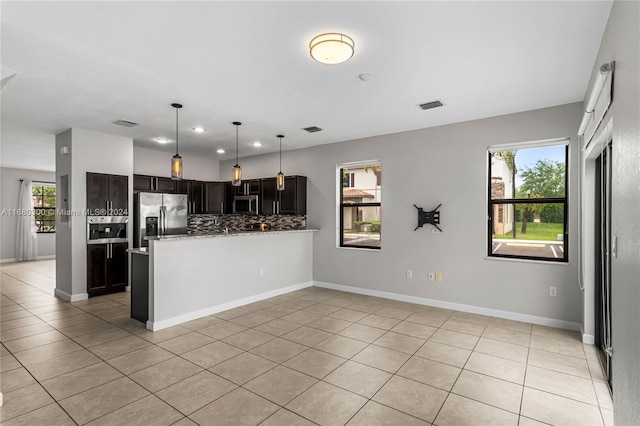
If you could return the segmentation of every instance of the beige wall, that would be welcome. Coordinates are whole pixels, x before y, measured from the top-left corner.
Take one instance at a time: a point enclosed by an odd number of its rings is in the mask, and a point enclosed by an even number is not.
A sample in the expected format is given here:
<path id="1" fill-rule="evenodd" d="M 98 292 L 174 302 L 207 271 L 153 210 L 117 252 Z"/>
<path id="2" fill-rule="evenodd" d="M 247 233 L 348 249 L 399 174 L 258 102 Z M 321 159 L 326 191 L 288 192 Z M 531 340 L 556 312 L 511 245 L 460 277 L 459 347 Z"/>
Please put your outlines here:
<path id="1" fill-rule="evenodd" d="M 33 181 L 48 182 L 55 182 L 55 173 L 31 170 L 8 168 L 0 168 L 1 177 L 0 210 L 11 209 L 16 209 L 18 206 L 19 192 L 20 186 L 19 179 L 29 179 Z M 16 230 L 17 228 L 17 217 L 9 214 L 3 214 L 0 218 L 0 261 L 15 261 Z M 55 256 L 55 247 L 56 233 L 46 234 L 41 232 L 37 237 L 38 250 L 37 253 L 38 258 L 49 258 Z"/>
<path id="2" fill-rule="evenodd" d="M 613 100 L 605 120 L 612 119 L 613 128 L 612 155 L 614 169 L 612 187 L 612 234 L 617 237 L 618 247 L 617 256 L 612 258 L 612 302 L 612 344 L 613 392 L 615 423 L 621 425 L 637 425 L 640 418 L 640 239 L 640 17 L 640 3 L 636 1 L 615 1 L 592 72 L 592 82 L 600 65 L 615 60 Z"/>
<path id="3" fill-rule="evenodd" d="M 556 320 L 554 324 L 577 326 L 581 318 L 581 295 L 577 280 L 577 230 L 579 145 L 576 136 L 583 105 L 576 103 L 556 107 L 431 128 L 283 152 L 283 173 L 308 176 L 308 226 L 321 228 L 314 238 L 314 281 L 345 285 L 367 290 L 393 293 L 476 307 Z M 570 137 L 569 186 L 569 265 L 487 259 L 487 147 L 496 144 L 549 139 Z M 368 160 L 380 159 L 383 169 L 382 230 L 382 251 L 373 251 L 336 248 L 337 217 L 336 212 L 336 164 Z M 241 159 L 241 165 L 247 178 L 271 175 L 278 169 L 277 154 Z M 412 231 L 418 222 L 414 204 L 427 210 L 441 204 L 441 233 L 431 233 L 429 227 Z M 442 282 L 427 281 L 428 272 L 442 272 Z M 558 287 L 558 297 L 549 297 L 549 285 Z M 232 162 L 221 162 L 221 170 L 230 169 Z M 413 279 L 405 279 L 407 268 L 413 271 Z"/>

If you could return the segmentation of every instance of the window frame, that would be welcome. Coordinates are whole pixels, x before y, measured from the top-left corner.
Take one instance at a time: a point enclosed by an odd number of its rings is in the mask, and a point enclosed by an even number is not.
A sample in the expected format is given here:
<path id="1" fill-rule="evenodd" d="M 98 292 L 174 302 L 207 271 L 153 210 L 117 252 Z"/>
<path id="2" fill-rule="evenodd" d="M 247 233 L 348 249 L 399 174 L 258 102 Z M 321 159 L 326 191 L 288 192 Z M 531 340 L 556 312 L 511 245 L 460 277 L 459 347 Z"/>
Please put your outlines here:
<path id="1" fill-rule="evenodd" d="M 569 223 L 569 168 L 570 140 L 566 138 L 535 142 L 528 142 L 520 144 L 498 145 L 489 147 L 487 151 L 487 220 L 487 256 L 491 259 L 508 259 L 522 261 L 535 261 L 568 264 L 569 260 L 569 235 L 568 231 Z M 492 199 L 492 153 L 513 150 L 520 150 L 565 145 L 565 164 L 564 197 L 524 198 L 514 198 Z M 513 215 L 518 204 L 558 204 L 563 206 L 563 256 L 556 258 L 549 257 L 506 254 L 493 254 L 493 246 L 494 240 L 493 236 L 494 224 L 493 219 L 494 205 L 513 205 Z"/>
<path id="2" fill-rule="evenodd" d="M 36 199 L 40 199 L 43 205 L 45 196 L 52 196 L 44 194 L 44 187 L 53 187 L 55 192 L 53 196 L 57 202 L 57 187 L 55 183 L 47 182 L 37 182 L 33 181 L 31 185 L 31 193 L 34 204 L 34 220 L 37 228 L 36 233 L 39 234 L 56 234 L 56 207 L 36 207 L 35 203 Z M 38 215 L 36 213 L 37 210 L 44 211 L 52 211 L 54 214 L 45 214 L 46 219 L 38 219 Z M 51 224 L 53 229 L 48 231 L 40 230 L 44 228 L 45 224 Z M 34 195 L 34 190 L 39 187 L 41 188 L 39 195 Z M 39 221 L 41 221 L 41 226 L 37 226 Z"/>
<path id="3" fill-rule="evenodd" d="M 380 242 L 380 246 L 372 246 L 352 244 L 344 244 L 344 207 L 378 207 L 382 212 L 382 206 L 381 199 L 379 202 L 353 203 L 344 203 L 344 189 L 353 189 L 353 186 L 344 186 L 345 182 L 343 170 L 349 168 L 366 166 L 376 164 L 381 167 L 381 160 L 371 160 L 369 161 L 364 161 L 338 164 L 336 168 L 338 180 L 337 181 L 338 188 L 337 195 L 337 206 L 338 210 L 337 214 L 338 224 L 338 241 L 337 248 L 346 249 L 358 249 L 381 251 L 381 239 Z M 355 173 L 346 172 L 350 175 L 347 184 L 351 185 L 355 179 Z M 381 186 L 381 177 L 376 176 L 376 186 Z M 381 230 L 380 237 L 381 238 Z"/>

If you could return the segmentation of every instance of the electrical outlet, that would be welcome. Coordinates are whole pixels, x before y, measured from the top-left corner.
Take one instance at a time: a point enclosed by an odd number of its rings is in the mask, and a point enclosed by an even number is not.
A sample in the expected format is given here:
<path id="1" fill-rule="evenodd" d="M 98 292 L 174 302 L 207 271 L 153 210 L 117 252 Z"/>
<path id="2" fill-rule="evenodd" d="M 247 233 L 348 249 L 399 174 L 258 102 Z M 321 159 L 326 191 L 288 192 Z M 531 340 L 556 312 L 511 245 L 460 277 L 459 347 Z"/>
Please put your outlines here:
<path id="1" fill-rule="evenodd" d="M 555 286 L 550 286 L 549 289 L 549 296 L 553 297 L 557 296 L 557 287 Z"/>
<path id="2" fill-rule="evenodd" d="M 435 281 L 439 282 L 442 281 L 442 276 L 440 272 L 436 272 L 435 275 Z"/>
<path id="3" fill-rule="evenodd" d="M 259 276 L 262 277 L 264 276 L 264 270 L 263 268 L 259 268 Z"/>
<path id="4" fill-rule="evenodd" d="M 413 278 L 413 274 L 412 270 L 406 270 L 406 277 L 407 279 L 411 279 Z"/>
<path id="5" fill-rule="evenodd" d="M 435 276 L 433 272 L 429 272 L 428 275 L 428 280 L 433 281 L 435 280 Z"/>

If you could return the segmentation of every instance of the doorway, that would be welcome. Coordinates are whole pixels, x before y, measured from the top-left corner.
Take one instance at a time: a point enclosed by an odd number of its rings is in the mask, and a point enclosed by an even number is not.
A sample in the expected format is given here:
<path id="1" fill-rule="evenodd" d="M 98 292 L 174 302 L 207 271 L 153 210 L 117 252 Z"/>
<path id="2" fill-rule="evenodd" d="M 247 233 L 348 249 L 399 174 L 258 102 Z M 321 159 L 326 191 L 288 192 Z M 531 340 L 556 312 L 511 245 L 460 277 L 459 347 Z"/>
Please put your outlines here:
<path id="1" fill-rule="evenodd" d="M 595 244 L 595 285 L 594 289 L 595 313 L 595 345 L 610 389 L 612 389 L 611 380 L 612 376 L 611 307 L 611 260 L 613 244 L 611 232 L 611 225 L 612 145 L 610 140 L 595 161 L 595 204 L 594 209 L 595 215 L 594 228 Z"/>

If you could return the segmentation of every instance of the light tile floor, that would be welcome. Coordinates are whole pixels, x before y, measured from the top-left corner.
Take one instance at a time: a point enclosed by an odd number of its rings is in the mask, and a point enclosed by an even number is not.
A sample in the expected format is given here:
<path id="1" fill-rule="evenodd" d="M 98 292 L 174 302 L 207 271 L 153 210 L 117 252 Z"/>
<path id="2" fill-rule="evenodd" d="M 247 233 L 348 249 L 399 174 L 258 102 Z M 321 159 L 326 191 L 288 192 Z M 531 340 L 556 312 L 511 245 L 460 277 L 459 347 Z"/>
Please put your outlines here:
<path id="1" fill-rule="evenodd" d="M 126 292 L 69 304 L 52 297 L 55 275 L 54 260 L 1 265 L 1 384 L 5 405 L 0 410 L 0 422 L 4 425 L 196 425 L 378 425 L 499 425 L 613 425 L 612 402 L 593 346 L 583 345 L 576 332 L 318 288 L 300 290 L 153 333 L 129 317 L 130 299 Z"/>

